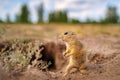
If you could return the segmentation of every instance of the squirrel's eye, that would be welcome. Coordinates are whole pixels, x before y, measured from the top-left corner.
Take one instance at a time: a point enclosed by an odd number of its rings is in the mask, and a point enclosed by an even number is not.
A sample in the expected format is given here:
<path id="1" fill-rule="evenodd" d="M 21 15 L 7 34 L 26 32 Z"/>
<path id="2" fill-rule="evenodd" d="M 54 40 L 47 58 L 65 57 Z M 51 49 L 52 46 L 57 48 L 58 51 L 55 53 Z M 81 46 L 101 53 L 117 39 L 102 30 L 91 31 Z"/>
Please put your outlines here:
<path id="1" fill-rule="evenodd" d="M 65 32 L 64 35 L 67 35 L 68 33 L 69 32 Z"/>

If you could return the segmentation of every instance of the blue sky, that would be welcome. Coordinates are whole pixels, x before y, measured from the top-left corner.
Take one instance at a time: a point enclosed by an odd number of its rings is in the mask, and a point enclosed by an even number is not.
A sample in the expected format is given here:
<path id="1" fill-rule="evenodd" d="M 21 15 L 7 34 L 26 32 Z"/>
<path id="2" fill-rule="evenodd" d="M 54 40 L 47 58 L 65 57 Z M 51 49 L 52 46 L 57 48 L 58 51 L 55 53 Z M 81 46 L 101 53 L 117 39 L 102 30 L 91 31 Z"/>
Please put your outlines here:
<path id="1" fill-rule="evenodd" d="M 37 20 L 36 8 L 40 5 L 41 2 L 45 3 L 44 4 L 45 10 L 45 14 L 44 19 L 47 20 L 48 13 L 51 11 L 56 10 L 67 10 L 68 12 L 68 17 L 71 18 L 76 18 L 83 21 L 87 19 L 87 18 L 91 18 L 97 20 L 101 19 L 99 18 L 104 18 L 105 14 L 105 12 L 108 6 L 116 6 L 118 9 L 118 13 L 120 16 L 120 0 L 0 0 L 0 19 L 4 20 L 6 19 L 6 15 L 9 14 L 11 19 L 14 20 L 16 14 L 19 14 L 20 12 L 21 5 L 25 3 L 28 7 L 31 13 L 30 15 L 30 19 L 34 22 L 38 21 Z"/>

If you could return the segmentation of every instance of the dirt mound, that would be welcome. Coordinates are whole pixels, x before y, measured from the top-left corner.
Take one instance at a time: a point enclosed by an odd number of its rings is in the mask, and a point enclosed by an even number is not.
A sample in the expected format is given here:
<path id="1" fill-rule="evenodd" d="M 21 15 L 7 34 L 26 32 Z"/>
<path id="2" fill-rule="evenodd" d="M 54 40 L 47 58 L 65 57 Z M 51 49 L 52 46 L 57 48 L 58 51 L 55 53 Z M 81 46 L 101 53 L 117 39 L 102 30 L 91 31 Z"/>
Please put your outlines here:
<path id="1" fill-rule="evenodd" d="M 1 65 L 0 68 L 1 66 L 0 71 L 0 80 L 9 80 L 8 73 L 3 70 Z"/>
<path id="2" fill-rule="evenodd" d="M 84 38 L 80 38 L 81 42 L 83 43 L 85 48 L 86 48 L 88 55 L 89 62 L 87 70 L 88 74 L 84 75 L 81 75 L 79 71 L 75 71 L 73 70 L 72 69 L 71 74 L 70 73 L 67 77 L 63 78 L 62 76 L 67 63 L 65 59 L 63 58 L 62 53 L 65 49 L 65 47 L 64 43 L 52 41 L 53 40 L 44 41 L 44 49 L 39 52 L 42 53 L 43 57 L 42 55 L 43 60 L 47 61 L 48 63 L 51 59 L 53 64 L 51 69 L 46 69 L 46 71 L 41 70 L 38 68 L 27 68 L 20 72 L 7 72 L 7 74 L 3 72 L 3 74 L 0 73 L 1 76 L 0 77 L 1 80 L 4 80 L 2 75 L 5 75 L 7 76 L 5 79 L 5 80 L 9 79 L 8 80 L 12 79 L 13 80 L 28 80 L 26 79 L 33 80 L 89 80 L 120 80 L 120 44 L 120 37 L 99 35 L 100 36 L 89 36 Z M 41 48 L 42 47 L 39 47 L 39 51 Z M 7 75 L 9 74 L 9 76 L 8 77 Z M 35 60 L 34 58 L 33 61 Z M 35 50 L 36 52 L 36 49 Z M 35 58 L 35 55 L 34 56 Z"/>

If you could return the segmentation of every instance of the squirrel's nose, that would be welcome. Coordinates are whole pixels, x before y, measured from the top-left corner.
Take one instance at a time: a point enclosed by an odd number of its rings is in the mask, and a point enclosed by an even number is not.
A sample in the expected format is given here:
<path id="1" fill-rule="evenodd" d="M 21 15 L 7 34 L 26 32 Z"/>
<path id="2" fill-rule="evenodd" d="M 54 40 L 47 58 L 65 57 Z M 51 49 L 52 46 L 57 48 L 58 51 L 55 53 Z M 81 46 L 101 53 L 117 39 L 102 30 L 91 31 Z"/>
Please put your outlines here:
<path id="1" fill-rule="evenodd" d="M 60 35 L 56 37 L 59 39 L 61 39 L 63 37 Z"/>

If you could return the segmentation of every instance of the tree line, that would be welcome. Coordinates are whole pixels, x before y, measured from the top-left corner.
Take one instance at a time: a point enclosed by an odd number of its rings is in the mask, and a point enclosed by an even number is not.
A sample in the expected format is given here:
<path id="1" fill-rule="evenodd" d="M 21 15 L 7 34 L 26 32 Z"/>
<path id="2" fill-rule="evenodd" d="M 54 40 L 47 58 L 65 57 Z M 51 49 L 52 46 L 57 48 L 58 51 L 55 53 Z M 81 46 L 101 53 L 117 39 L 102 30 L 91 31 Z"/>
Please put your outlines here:
<path id="1" fill-rule="evenodd" d="M 72 19 L 68 18 L 68 16 L 67 11 L 53 11 L 49 13 L 48 18 L 48 22 L 51 23 L 73 23 L 71 24 L 83 23 L 87 24 L 87 23 L 89 24 L 90 23 L 94 24 L 92 23 L 102 23 L 100 24 L 114 23 L 114 24 L 116 23 L 120 23 L 120 19 L 117 13 L 117 8 L 114 6 L 109 6 L 106 11 L 105 14 L 105 18 L 101 19 L 98 21 L 88 18 L 87 17 L 86 21 L 83 22 L 76 19 Z M 25 4 L 23 5 L 22 6 L 20 12 L 20 14 L 16 14 L 15 19 L 15 21 L 13 22 L 11 21 L 10 16 L 8 13 L 6 16 L 6 21 L 2 21 L 0 18 L 0 22 L 2 23 L 6 22 L 7 23 L 32 23 L 30 19 L 30 12 L 26 4 Z M 37 13 L 38 19 L 37 23 L 44 23 L 44 6 L 42 2 L 37 9 Z"/>

